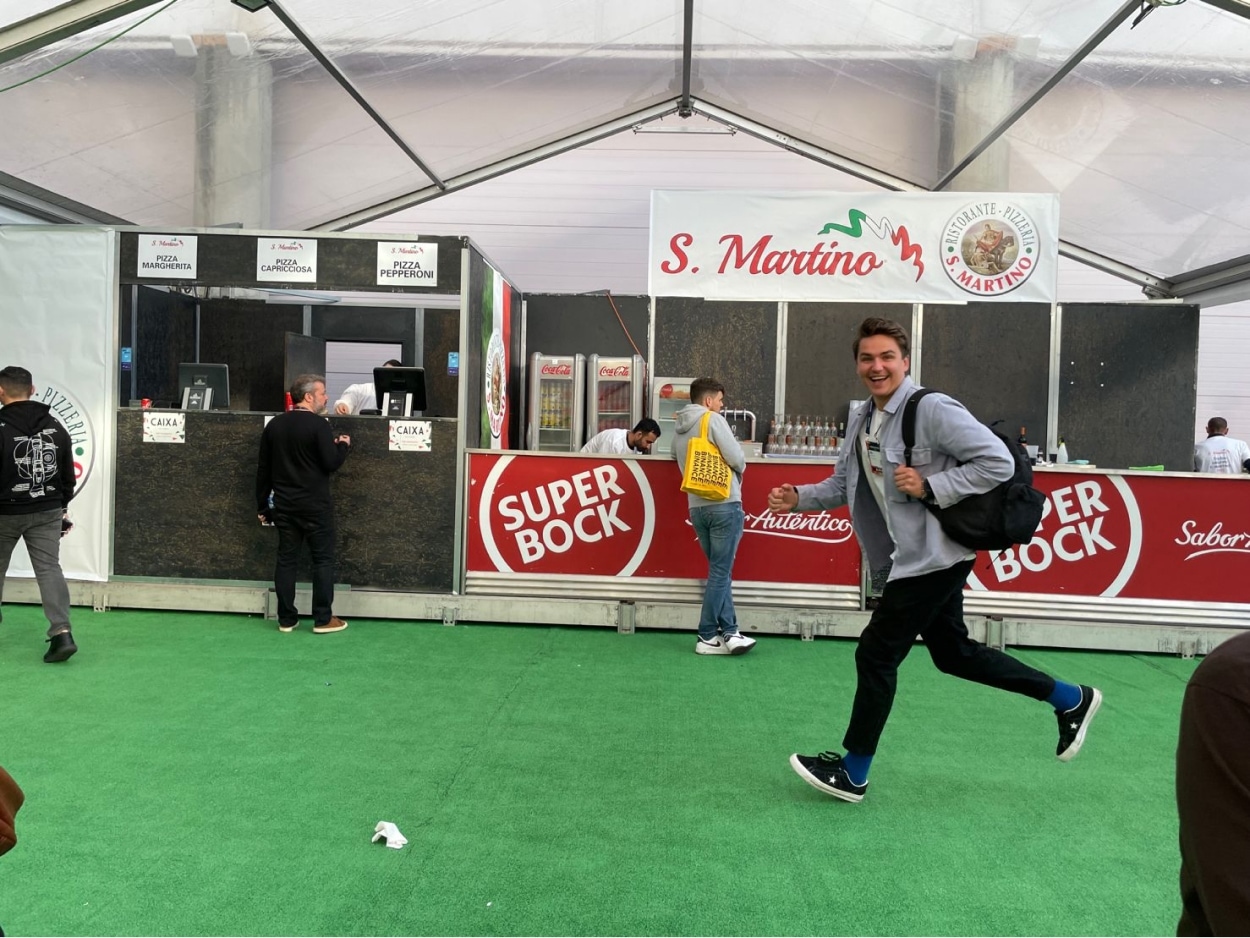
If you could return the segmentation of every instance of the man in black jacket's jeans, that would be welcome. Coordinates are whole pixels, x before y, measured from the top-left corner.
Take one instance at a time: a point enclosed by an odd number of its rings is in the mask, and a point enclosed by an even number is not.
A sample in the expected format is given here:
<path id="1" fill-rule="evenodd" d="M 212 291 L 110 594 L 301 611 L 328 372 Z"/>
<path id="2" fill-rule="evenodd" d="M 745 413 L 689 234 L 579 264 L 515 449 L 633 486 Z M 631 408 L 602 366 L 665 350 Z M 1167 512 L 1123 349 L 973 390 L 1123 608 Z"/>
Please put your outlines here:
<path id="1" fill-rule="evenodd" d="M 69 591 L 60 563 L 60 539 L 70 530 L 67 508 L 75 493 L 76 477 L 71 438 L 45 403 L 30 400 L 34 391 L 32 375 L 26 368 L 11 365 L 0 370 L 0 593 L 12 553 L 19 540 L 24 541 L 37 582 L 43 610 L 49 624 L 47 632 L 49 645 L 43 661 L 51 663 L 67 661 L 78 649 L 71 632 Z"/>
<path id="2" fill-rule="evenodd" d="M 347 622 L 333 615 L 334 537 L 333 505 L 330 489 L 330 475 L 344 463 L 350 448 L 350 437 L 345 434 L 335 435 L 323 415 L 328 399 L 322 375 L 300 375 L 289 390 L 295 409 L 272 419 L 262 434 L 256 488 L 258 516 L 262 523 L 271 523 L 278 528 L 279 540 L 275 576 L 279 631 L 291 632 L 299 625 L 295 602 L 296 569 L 301 546 L 307 539 L 313 562 L 313 633 L 337 632 L 347 628 Z M 273 494 L 272 510 L 268 502 L 271 490 Z"/>

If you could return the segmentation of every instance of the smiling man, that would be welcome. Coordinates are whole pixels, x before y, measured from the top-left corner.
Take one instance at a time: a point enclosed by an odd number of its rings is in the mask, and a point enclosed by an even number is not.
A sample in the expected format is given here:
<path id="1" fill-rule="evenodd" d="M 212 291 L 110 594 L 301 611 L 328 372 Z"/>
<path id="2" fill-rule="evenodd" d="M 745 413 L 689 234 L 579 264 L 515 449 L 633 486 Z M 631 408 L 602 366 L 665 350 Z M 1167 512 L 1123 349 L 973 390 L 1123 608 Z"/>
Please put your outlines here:
<path id="1" fill-rule="evenodd" d="M 854 530 L 874 572 L 893 562 L 883 593 L 856 651 L 857 688 L 843 744 L 847 754 L 827 750 L 815 756 L 791 755 L 791 767 L 810 785 L 841 800 L 860 802 L 867 788 L 868 771 L 892 707 L 899 666 L 919 636 L 937 667 L 947 674 L 1049 702 L 1059 718 L 1058 759 L 1068 761 L 1078 753 L 1102 696 L 1094 688 L 1061 682 L 969 637 L 962 615 L 963 591 L 975 554 L 947 536 L 925 502 L 947 507 L 971 495 L 984 493 L 1012 477 L 1014 462 L 1004 443 L 953 398 L 932 392 L 918 402 L 911 468 L 905 465 L 900 412 L 917 387 L 909 377 L 909 338 L 899 323 L 873 317 L 862 322 L 853 348 L 859 377 L 872 395 L 850 420 L 834 476 L 820 483 L 798 486 L 784 485 L 770 491 L 769 506 L 774 512 L 822 510 L 849 505 Z M 957 759 L 948 765 L 952 772 L 960 771 Z"/>

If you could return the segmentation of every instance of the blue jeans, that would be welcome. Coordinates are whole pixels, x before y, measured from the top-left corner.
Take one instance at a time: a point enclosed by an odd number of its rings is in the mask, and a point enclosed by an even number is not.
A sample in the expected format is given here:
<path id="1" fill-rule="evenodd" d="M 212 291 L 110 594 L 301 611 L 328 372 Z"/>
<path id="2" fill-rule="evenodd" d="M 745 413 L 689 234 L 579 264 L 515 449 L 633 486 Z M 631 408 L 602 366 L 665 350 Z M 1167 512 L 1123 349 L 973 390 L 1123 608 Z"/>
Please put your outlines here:
<path id="1" fill-rule="evenodd" d="M 737 548 L 744 529 L 744 511 L 741 503 L 736 501 L 691 508 L 688 513 L 702 549 L 709 562 L 709 568 L 703 599 L 699 628 L 700 638 L 711 639 L 718 633 L 731 634 L 739 631 L 732 596 L 732 570 Z"/>

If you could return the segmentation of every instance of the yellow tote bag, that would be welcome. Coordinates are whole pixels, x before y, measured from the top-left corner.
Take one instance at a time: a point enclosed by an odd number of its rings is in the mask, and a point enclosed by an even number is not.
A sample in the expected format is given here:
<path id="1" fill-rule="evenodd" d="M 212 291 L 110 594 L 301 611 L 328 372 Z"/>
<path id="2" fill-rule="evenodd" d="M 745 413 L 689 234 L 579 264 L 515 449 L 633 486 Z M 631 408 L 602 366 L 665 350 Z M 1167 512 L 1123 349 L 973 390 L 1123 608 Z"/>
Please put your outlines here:
<path id="1" fill-rule="evenodd" d="M 732 471 L 721 455 L 718 449 L 708 438 L 708 425 L 711 415 L 710 411 L 702 417 L 699 436 L 691 438 L 687 444 L 685 463 L 681 487 L 681 491 L 712 501 L 724 501 L 731 495 Z"/>

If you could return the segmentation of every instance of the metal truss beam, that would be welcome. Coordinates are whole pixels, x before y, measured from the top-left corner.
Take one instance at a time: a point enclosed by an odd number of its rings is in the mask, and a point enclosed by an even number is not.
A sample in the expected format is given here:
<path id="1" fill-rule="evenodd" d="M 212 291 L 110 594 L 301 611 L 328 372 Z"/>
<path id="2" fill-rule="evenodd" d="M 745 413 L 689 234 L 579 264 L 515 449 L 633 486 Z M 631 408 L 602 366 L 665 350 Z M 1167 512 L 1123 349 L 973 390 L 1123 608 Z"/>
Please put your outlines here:
<path id="1" fill-rule="evenodd" d="M 132 225 L 131 221 L 110 214 L 39 187 L 5 173 L 0 173 L 0 204 L 51 223 L 61 224 L 108 225 Z"/>
<path id="2" fill-rule="evenodd" d="M 1202 0 L 1206 4 L 1250 20 L 1250 4 L 1243 0 Z"/>
<path id="3" fill-rule="evenodd" d="M 521 153 L 471 170 L 445 180 L 443 187 L 431 186 L 416 190 L 347 215 L 343 215 L 311 227 L 309 230 L 343 231 L 485 181 L 602 139 L 640 124 L 651 122 L 677 112 L 677 103 L 670 100 L 595 126 Z"/>
<path id="4" fill-rule="evenodd" d="M 919 192 L 926 191 L 923 186 L 894 176 L 835 152 L 774 129 L 766 125 L 744 117 L 717 105 L 698 99 L 692 99 L 693 112 L 734 127 L 751 136 L 813 160 L 888 190 L 907 192 Z"/>
<path id="5" fill-rule="evenodd" d="M 1250 255 L 1243 256 L 1172 277 L 1168 282 L 1172 294 L 1189 302 L 1195 302 L 1205 306 L 1250 300 Z"/>
<path id="6" fill-rule="evenodd" d="M 351 80 L 302 28 L 277 0 L 270 0 L 268 7 L 283 24 L 375 123 L 430 180 L 441 190 L 446 190 L 446 184 L 419 156 L 380 113 L 368 101 Z"/>
<path id="7" fill-rule="evenodd" d="M 694 0 L 684 0 L 684 15 L 682 69 L 682 83 L 681 96 L 678 107 L 678 116 L 686 118 L 692 115 L 691 96 L 693 57 L 693 38 Z"/>
<path id="8" fill-rule="evenodd" d="M 43 13 L 26 19 L 0 30 L 0 66 L 49 45 L 158 3 L 163 0 L 72 0 Z"/>
<path id="9" fill-rule="evenodd" d="M 1131 15 L 1139 9 L 1141 0 L 1125 0 L 1121 7 L 1092 35 L 1036 90 L 1001 121 L 970 151 L 951 168 L 934 186 L 934 191 L 942 190 L 989 148 L 1076 67 Z"/>

